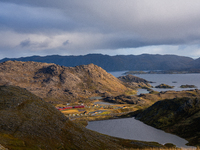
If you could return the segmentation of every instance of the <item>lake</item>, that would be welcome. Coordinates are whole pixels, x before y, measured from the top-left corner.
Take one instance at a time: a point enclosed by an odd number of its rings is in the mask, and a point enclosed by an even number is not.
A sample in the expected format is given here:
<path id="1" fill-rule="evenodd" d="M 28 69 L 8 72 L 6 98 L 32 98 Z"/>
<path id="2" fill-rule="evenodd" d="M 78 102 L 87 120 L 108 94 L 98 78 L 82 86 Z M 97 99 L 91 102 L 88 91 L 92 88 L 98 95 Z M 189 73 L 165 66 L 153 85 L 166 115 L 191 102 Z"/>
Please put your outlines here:
<path id="1" fill-rule="evenodd" d="M 170 134 L 147 125 L 140 121 L 133 118 L 127 118 L 123 119 L 118 119 L 108 120 L 89 122 L 87 127 L 86 128 L 105 134 L 112 136 L 128 139 L 146 141 L 153 141 L 157 142 L 161 144 L 170 143 L 172 143 L 179 147 L 190 148 L 184 144 L 188 143 L 187 142 L 186 140 L 172 134 Z M 139 75 L 134 75 L 136 76 L 145 79 L 156 83 L 151 83 L 151 85 L 154 86 L 164 83 L 174 87 L 175 88 L 169 90 L 174 90 L 178 91 L 191 89 L 193 88 L 180 88 L 181 85 L 190 84 L 188 85 L 193 85 L 197 86 L 198 90 L 200 87 L 200 74 L 137 74 Z M 118 71 L 114 72 L 108 72 L 110 73 L 116 77 L 122 76 L 127 71 Z M 138 89 L 139 93 L 148 93 L 148 91 L 144 89 Z M 163 91 L 168 90 L 170 89 L 165 89 L 151 88 L 154 90 L 159 91 Z"/>
<path id="2" fill-rule="evenodd" d="M 153 86 L 156 86 L 163 83 L 174 87 L 173 89 L 169 89 L 153 88 L 152 89 L 156 91 L 162 91 L 173 90 L 178 91 L 194 89 L 196 88 L 180 88 L 181 85 L 186 85 L 186 84 L 190 85 L 194 85 L 198 88 L 196 89 L 200 89 L 200 75 L 199 73 L 196 73 L 192 74 L 137 74 L 133 75 L 136 76 L 148 80 L 146 81 L 151 81 L 156 83 L 149 83 Z M 116 77 L 123 76 L 126 71 L 118 71 L 114 72 L 108 72 L 110 73 Z M 138 94 L 143 93 L 148 93 L 147 90 L 143 89 L 139 90 Z"/>
<path id="3" fill-rule="evenodd" d="M 160 143 L 160 144 L 171 143 L 175 144 L 178 147 L 190 148 L 184 144 L 188 143 L 187 142 L 186 140 L 179 137 L 175 135 L 171 134 L 170 134 L 147 125 L 140 121 L 135 119 L 136 118 L 125 118 L 121 119 L 116 119 L 97 121 L 89 122 L 86 128 L 87 128 L 94 131 L 116 137 L 127 139 L 145 141 L 152 141 Z"/>

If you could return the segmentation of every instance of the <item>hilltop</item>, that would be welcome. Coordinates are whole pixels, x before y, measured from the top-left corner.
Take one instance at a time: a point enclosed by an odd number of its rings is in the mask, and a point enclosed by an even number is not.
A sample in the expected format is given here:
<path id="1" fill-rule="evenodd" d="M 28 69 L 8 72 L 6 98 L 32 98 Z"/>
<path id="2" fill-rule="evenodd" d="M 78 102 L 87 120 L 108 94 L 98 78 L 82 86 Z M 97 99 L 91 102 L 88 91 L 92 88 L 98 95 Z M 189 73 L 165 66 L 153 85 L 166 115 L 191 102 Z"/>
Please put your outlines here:
<path id="1" fill-rule="evenodd" d="M 122 82 L 110 74 L 100 67 L 93 64 L 77 66 L 75 67 L 67 67 L 61 66 L 51 63 L 28 62 L 14 61 L 8 61 L 0 64 L 0 85 L 10 85 L 19 86 L 26 89 L 31 92 L 47 101 L 56 102 L 54 101 L 65 102 L 82 101 L 87 99 L 92 96 L 100 95 L 105 94 L 118 95 L 130 90 L 122 84 Z"/>
<path id="2" fill-rule="evenodd" d="M 73 56 L 65 56 L 53 55 L 41 57 L 39 56 L 24 57 L 18 58 L 7 58 L 0 60 L 0 62 L 9 61 L 7 60 L 28 61 L 42 62 L 49 63 L 54 63 L 58 65 L 69 67 L 74 67 L 80 65 L 86 65 L 92 63 L 101 67 L 107 71 L 118 71 L 131 70 L 129 71 L 136 70 L 184 70 L 188 70 L 188 68 L 193 69 L 199 69 L 200 59 L 195 60 L 189 57 L 180 56 L 174 55 L 154 55 L 150 54 L 134 55 L 119 55 L 113 56 L 98 54 L 87 54 L 89 55 Z"/>
<path id="3" fill-rule="evenodd" d="M 25 150 L 29 149 L 33 150 L 37 150 L 74 149 L 86 150 L 103 149 L 118 149 L 139 148 L 162 147 L 164 146 L 154 142 L 145 142 L 130 140 L 121 139 L 112 137 L 105 135 L 89 130 L 78 124 L 73 123 L 52 105 L 46 102 L 37 96 L 22 88 L 13 86 L 0 86 L 0 147 L 1 145 L 10 150 L 20 149 L 21 150 Z"/>

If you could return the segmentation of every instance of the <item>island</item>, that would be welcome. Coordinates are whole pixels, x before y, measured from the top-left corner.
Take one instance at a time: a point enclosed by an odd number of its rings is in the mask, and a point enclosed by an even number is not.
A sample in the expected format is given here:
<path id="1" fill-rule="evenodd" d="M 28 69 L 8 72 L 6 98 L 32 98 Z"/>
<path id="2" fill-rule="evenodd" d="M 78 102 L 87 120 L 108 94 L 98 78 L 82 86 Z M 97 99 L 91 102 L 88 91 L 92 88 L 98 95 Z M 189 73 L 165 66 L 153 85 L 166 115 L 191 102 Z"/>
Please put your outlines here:
<path id="1" fill-rule="evenodd" d="M 198 88 L 194 85 L 190 85 L 186 84 L 187 85 L 181 85 L 180 88 Z"/>
<path id="2" fill-rule="evenodd" d="M 167 89 L 170 88 L 170 89 L 174 87 L 175 86 L 171 86 L 166 84 L 161 84 L 157 86 L 154 87 L 157 88 L 163 88 Z"/>

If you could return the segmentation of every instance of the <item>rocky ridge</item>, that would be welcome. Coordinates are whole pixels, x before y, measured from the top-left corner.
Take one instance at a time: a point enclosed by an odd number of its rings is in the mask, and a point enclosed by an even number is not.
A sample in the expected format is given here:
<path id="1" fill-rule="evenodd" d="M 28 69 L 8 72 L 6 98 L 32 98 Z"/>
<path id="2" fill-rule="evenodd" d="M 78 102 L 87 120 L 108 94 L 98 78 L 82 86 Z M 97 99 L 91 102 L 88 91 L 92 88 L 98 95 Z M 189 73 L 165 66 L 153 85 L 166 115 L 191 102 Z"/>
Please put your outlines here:
<path id="1" fill-rule="evenodd" d="M 0 85 L 12 85 L 19 86 L 28 90 L 38 96 L 48 101 L 54 102 L 55 101 L 66 102 L 70 102 L 76 100 L 84 100 L 91 96 L 99 95 L 107 93 L 114 95 L 119 94 L 131 89 L 129 89 L 122 84 L 122 82 L 101 68 L 93 64 L 77 66 L 75 67 L 66 67 L 53 64 L 33 62 L 8 61 L 7 61 L 8 62 L 0 63 Z"/>

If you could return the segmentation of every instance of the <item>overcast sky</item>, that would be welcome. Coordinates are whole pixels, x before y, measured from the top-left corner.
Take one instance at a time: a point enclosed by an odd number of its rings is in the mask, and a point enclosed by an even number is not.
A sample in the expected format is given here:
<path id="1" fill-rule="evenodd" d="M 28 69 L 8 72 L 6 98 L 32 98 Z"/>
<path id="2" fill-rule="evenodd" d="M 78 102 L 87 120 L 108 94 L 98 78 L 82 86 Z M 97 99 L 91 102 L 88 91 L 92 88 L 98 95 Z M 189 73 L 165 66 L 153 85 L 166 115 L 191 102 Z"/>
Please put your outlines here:
<path id="1" fill-rule="evenodd" d="M 200 0 L 0 0 L 0 58 L 10 57 L 8 58 L 37 55 L 43 56 L 55 54 L 62 55 L 84 55 L 90 53 L 99 53 L 111 55 L 125 55 L 130 54 L 137 55 L 145 53 L 154 54 L 172 54 L 196 58 L 200 57 Z"/>

